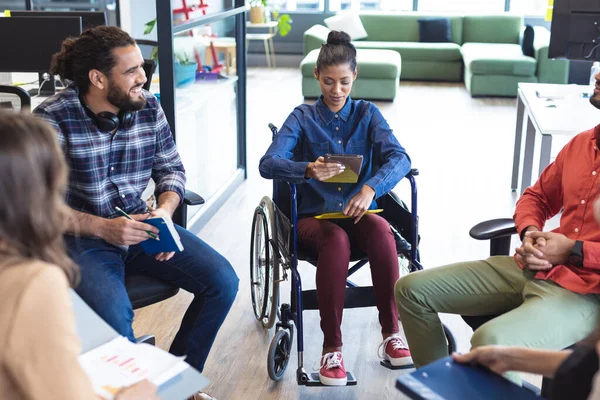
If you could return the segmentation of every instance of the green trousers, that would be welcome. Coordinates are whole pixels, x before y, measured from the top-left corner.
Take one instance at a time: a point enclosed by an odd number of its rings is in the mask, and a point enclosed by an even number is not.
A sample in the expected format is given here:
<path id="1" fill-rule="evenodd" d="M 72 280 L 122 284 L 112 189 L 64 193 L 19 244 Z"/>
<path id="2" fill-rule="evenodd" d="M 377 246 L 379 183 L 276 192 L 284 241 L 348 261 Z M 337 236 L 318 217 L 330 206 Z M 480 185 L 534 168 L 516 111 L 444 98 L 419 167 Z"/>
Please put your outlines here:
<path id="1" fill-rule="evenodd" d="M 471 340 L 472 347 L 487 345 L 510 345 L 559 350 L 571 345 L 587 336 L 597 325 L 600 320 L 600 294 L 581 295 L 565 289 L 550 281 L 534 279 L 534 272 L 521 269 L 513 258 L 508 256 L 495 256 L 486 260 L 458 263 L 411 273 L 401 278 L 395 285 L 395 293 L 399 314 L 414 362 L 417 367 L 422 366 L 448 355 L 447 344 L 438 312 L 471 316 L 486 315 L 499 315 L 475 331 Z"/>

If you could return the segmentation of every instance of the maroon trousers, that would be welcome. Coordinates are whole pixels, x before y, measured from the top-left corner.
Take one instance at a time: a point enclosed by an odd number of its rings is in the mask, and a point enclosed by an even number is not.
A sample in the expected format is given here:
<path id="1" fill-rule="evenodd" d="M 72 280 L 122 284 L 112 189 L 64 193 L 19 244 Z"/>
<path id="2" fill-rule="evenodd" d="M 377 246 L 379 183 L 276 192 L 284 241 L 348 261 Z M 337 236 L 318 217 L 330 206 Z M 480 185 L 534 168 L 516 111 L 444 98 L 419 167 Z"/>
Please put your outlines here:
<path id="1" fill-rule="evenodd" d="M 364 215 L 356 225 L 352 219 L 337 220 L 334 222 L 312 218 L 304 218 L 298 221 L 298 235 L 299 245 L 318 253 L 316 276 L 317 295 L 321 320 L 321 326 L 324 336 L 324 347 L 337 347 L 342 346 L 341 326 L 347 275 L 349 267 L 351 246 L 357 246 L 368 255 L 374 289 L 383 333 L 398 333 L 398 314 L 394 296 L 394 286 L 399 277 L 398 259 L 394 237 L 386 220 L 374 214 Z"/>

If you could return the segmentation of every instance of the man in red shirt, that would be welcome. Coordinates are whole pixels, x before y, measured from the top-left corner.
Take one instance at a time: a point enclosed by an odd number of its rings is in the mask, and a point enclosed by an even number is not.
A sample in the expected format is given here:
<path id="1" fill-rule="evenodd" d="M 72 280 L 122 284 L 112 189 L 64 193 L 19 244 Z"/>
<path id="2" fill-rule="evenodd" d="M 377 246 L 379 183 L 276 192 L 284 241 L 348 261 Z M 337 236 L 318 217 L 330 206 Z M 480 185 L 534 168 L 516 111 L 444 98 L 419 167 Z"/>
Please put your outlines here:
<path id="1" fill-rule="evenodd" d="M 399 312 L 415 366 L 425 365 L 448 354 L 446 341 L 438 313 L 449 313 L 473 316 L 486 315 L 500 315 L 483 325 L 474 332 L 471 341 L 473 347 L 485 345 L 516 345 L 547 349 L 562 349 L 586 337 L 600 322 L 600 230 L 594 216 L 593 203 L 600 193 L 600 125 L 575 136 L 560 152 L 554 162 L 545 169 L 536 183 L 525 191 L 517 203 L 513 218 L 523 243 L 514 256 L 497 256 L 478 261 L 463 262 L 413 273 L 405 276 L 396 283 L 395 294 Z M 545 222 L 562 210 L 560 227 L 550 232 L 542 232 Z M 590 103 L 600 110 L 600 73 Z"/>

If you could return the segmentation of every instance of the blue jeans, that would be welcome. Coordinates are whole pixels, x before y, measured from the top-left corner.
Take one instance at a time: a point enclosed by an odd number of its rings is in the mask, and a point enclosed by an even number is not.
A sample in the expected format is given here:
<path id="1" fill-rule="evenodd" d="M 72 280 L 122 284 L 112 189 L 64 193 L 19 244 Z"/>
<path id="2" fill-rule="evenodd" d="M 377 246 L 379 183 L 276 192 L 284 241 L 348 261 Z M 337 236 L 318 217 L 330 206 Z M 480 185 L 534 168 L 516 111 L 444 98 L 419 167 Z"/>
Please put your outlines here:
<path id="1" fill-rule="evenodd" d="M 218 331 L 230 309 L 237 294 L 239 280 L 230 263 L 216 251 L 203 241 L 183 228 L 176 226 L 185 250 L 175 254 L 169 261 L 159 262 L 152 256 L 145 254 L 139 245 L 131 246 L 126 250 L 116 247 L 102 240 L 70 236 L 65 236 L 66 245 L 70 255 L 81 269 L 81 281 L 76 290 L 83 300 L 120 334 L 135 342 L 132 326 L 134 312 L 124 285 L 124 274 L 143 274 L 157 278 L 192 293 L 194 297 L 183 318 L 180 328 L 171 344 L 170 353 L 177 355 L 187 355 L 186 361 L 201 373 Z"/>

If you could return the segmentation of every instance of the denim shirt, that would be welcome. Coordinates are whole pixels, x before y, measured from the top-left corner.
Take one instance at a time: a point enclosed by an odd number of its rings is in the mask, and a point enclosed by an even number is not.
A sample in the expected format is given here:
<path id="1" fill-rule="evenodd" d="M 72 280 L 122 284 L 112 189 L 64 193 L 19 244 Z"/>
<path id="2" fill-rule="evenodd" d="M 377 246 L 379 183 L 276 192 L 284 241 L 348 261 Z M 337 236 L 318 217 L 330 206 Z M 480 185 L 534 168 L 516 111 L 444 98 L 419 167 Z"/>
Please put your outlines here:
<path id="1" fill-rule="evenodd" d="M 337 113 L 333 112 L 324 104 L 322 96 L 312 105 L 304 104 L 296 107 L 284 123 L 265 154 L 260 161 L 259 167 L 260 173 L 264 178 L 281 180 L 298 184 L 298 216 L 312 216 L 328 212 L 341 212 L 352 197 L 356 195 L 365 184 L 375 190 L 375 200 L 388 192 L 410 171 L 411 165 L 410 159 L 377 107 L 370 102 L 348 98 L 343 108 Z M 363 165 L 357 183 L 328 183 L 305 178 L 307 164 L 328 153 L 333 154 L 363 154 Z M 378 208 L 374 200 L 369 209 Z"/>

